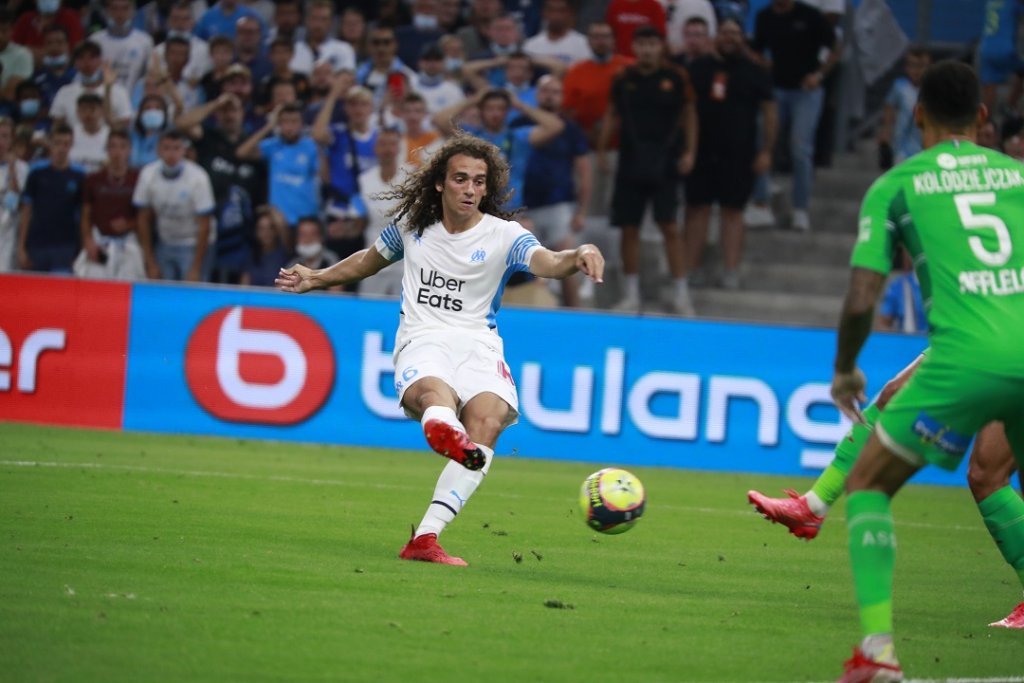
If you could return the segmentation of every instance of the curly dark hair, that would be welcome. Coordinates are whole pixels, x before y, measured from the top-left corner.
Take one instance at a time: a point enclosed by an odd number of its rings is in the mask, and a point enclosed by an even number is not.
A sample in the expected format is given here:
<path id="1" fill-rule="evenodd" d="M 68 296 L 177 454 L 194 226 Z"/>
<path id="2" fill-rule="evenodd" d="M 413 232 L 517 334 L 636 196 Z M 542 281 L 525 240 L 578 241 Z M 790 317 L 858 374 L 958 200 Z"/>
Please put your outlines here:
<path id="1" fill-rule="evenodd" d="M 441 220 L 443 216 L 442 196 L 436 189 L 437 185 L 444 185 L 449 159 L 460 154 L 485 161 L 487 167 L 486 184 L 487 192 L 479 206 L 480 211 L 508 220 L 514 217 L 517 211 L 505 211 L 500 208 L 512 193 L 507 188 L 509 177 L 509 166 L 498 147 L 487 141 L 460 131 L 445 142 L 421 167 L 414 172 L 400 185 L 391 190 L 377 194 L 378 198 L 386 200 L 399 200 L 399 204 L 389 213 L 395 223 L 404 223 L 403 228 L 421 235 L 427 227 Z"/>

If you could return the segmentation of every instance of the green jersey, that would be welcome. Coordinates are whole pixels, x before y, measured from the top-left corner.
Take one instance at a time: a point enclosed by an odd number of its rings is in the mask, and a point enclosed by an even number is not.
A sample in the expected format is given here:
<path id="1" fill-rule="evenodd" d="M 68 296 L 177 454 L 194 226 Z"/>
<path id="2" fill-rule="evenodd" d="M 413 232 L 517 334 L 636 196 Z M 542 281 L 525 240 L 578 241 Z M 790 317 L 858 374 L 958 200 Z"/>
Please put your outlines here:
<path id="1" fill-rule="evenodd" d="M 966 142 L 948 140 L 910 158 L 880 177 L 867 192 L 861 209 L 858 238 L 850 265 L 888 274 L 896 245 L 902 242 L 913 258 L 930 327 L 929 342 L 934 354 L 972 368 L 1024 378 L 1024 164 L 1000 153 Z"/>

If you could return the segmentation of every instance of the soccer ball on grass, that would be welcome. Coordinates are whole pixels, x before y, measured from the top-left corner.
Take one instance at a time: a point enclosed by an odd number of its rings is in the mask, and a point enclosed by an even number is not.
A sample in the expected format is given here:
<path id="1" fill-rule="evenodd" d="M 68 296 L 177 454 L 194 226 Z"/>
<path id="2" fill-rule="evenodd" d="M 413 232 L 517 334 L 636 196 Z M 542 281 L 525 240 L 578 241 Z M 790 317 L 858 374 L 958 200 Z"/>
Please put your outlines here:
<path id="1" fill-rule="evenodd" d="M 583 483 L 580 493 L 580 506 L 583 513 L 585 522 L 591 529 L 608 534 L 620 534 L 632 528 L 644 512 L 646 497 L 643 485 L 634 475 L 624 469 L 614 468 L 604 468 L 590 475 Z"/>

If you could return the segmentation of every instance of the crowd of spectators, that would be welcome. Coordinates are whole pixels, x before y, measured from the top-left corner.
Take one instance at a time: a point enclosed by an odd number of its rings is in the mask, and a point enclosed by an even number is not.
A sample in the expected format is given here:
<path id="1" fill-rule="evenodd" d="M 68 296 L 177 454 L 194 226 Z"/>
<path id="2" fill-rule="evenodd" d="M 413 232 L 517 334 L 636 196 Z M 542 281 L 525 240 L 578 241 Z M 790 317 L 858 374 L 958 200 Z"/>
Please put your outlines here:
<path id="1" fill-rule="evenodd" d="M 793 173 L 792 228 L 809 231 L 813 172 L 841 42 L 836 26 L 846 4 L 841 0 L 355 0 L 152 0 L 138 7 L 130 0 L 29 0 L 0 9 L 0 208 L 0 272 L 11 268 L 111 278 L 155 278 L 269 286 L 279 267 L 295 262 L 323 265 L 370 245 L 388 222 L 386 190 L 425 160 L 445 137 L 464 131 L 497 144 L 512 166 L 508 208 L 524 208 L 519 219 L 550 248 L 570 248 L 592 219 L 621 230 L 622 310 L 637 310 L 640 301 L 640 225 L 648 207 L 662 236 L 673 283 L 671 309 L 690 316 L 689 276 L 700 265 L 713 206 L 718 204 L 724 261 L 719 286 L 738 289 L 745 226 L 775 219 L 766 211 L 767 177 L 781 150 Z M 914 152 L 913 128 L 907 116 L 929 53 L 915 48 L 907 54 L 906 77 L 893 86 L 880 135 L 880 161 L 891 164 Z M 576 305 L 592 294 L 569 279 L 560 291 L 550 294 L 543 283 L 515 282 L 541 300 Z M 398 295 L 397 274 L 385 272 L 359 286 L 362 293 Z"/>

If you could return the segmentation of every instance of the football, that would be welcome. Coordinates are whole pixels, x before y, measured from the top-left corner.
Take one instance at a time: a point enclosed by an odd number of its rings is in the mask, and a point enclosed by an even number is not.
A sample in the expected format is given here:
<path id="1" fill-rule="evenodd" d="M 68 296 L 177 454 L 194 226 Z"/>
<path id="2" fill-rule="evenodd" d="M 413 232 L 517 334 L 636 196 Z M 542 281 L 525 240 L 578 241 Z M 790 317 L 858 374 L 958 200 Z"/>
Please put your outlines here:
<path id="1" fill-rule="evenodd" d="M 580 493 L 580 506 L 586 523 L 591 529 L 608 534 L 620 534 L 632 529 L 644 512 L 646 497 L 643 485 L 638 478 L 626 470 L 617 468 L 604 468 L 590 475 L 583 483 Z"/>

